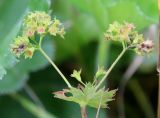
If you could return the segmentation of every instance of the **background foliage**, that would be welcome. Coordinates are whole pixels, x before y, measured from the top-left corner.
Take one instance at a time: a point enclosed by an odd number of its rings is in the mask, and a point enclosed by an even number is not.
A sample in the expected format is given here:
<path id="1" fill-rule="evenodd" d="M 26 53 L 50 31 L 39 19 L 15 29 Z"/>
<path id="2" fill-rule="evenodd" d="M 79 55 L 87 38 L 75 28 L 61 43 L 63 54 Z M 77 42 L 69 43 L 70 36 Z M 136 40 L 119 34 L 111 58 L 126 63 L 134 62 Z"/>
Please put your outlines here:
<path id="1" fill-rule="evenodd" d="M 20 59 L 20 63 L 10 52 L 9 47 L 14 38 L 20 31 L 22 20 L 23 18 L 28 12 L 37 10 L 49 12 L 54 17 L 61 19 L 65 23 L 66 31 L 65 40 L 61 40 L 58 36 L 56 39 L 47 40 L 43 46 L 46 51 L 56 62 L 65 75 L 69 76 L 72 72 L 72 70 L 82 68 L 83 70 L 82 75 L 85 80 L 83 81 L 92 81 L 92 77 L 99 64 L 103 65 L 107 68 L 119 52 L 119 45 L 113 43 L 103 42 L 103 33 L 109 24 L 115 21 L 123 22 L 125 21 L 134 23 L 140 32 L 144 33 L 146 38 L 151 38 L 152 41 L 157 38 L 156 28 L 158 20 L 158 15 L 157 0 L 150 0 L 146 2 L 145 0 L 51 0 L 0 0 L 0 78 L 0 103 L 0 116 L 4 118 L 14 118 L 21 117 L 30 118 L 39 117 L 25 110 L 26 107 L 23 103 L 23 98 L 19 97 L 14 99 L 10 95 L 16 92 L 25 97 L 28 102 L 27 103 L 31 105 L 33 101 L 30 96 L 27 87 L 28 86 L 32 88 L 40 99 L 47 114 L 50 114 L 48 112 L 59 118 L 71 118 L 80 117 L 79 108 L 74 104 L 69 103 L 53 98 L 52 92 L 66 87 L 65 85 L 56 72 L 52 70 L 45 59 L 38 53 L 35 54 L 32 60 L 28 60 Z M 155 66 L 156 64 L 156 51 L 149 57 L 144 58 L 142 65 L 130 79 L 131 79 L 127 85 L 125 95 L 125 113 L 128 118 L 134 118 L 149 117 L 147 118 L 155 117 L 157 101 L 157 79 Z M 130 63 L 132 63 L 136 57 L 130 52 L 128 52 L 116 67 L 111 74 L 109 80 L 107 83 L 110 88 L 117 88 L 121 80 L 123 79 L 123 75 L 127 69 Z M 110 110 L 101 110 L 100 118 L 112 116 L 113 117 L 118 117 L 118 97 L 116 101 L 110 104 Z M 89 113 L 89 118 L 95 117 L 96 110 L 89 108 L 88 115 Z M 76 81 L 70 79 L 71 82 L 76 85 Z M 33 106 L 37 108 L 39 104 L 33 104 Z M 15 99 L 20 102 L 22 106 L 17 102 L 15 102 Z M 145 103 L 142 99 L 145 98 L 147 102 Z M 144 107 L 149 104 L 149 109 Z M 136 92 L 136 89 L 139 89 L 140 93 Z M 50 115 L 46 116 L 50 118 Z"/>

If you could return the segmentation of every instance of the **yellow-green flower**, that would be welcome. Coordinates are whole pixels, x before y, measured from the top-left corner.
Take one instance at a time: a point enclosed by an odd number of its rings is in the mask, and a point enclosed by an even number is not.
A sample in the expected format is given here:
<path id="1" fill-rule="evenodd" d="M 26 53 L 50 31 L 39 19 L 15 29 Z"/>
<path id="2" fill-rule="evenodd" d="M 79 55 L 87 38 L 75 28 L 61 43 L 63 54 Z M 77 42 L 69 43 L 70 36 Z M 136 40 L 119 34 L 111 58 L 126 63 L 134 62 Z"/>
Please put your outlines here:
<path id="1" fill-rule="evenodd" d="M 24 53 L 25 59 L 28 58 L 32 58 L 33 54 L 35 50 L 35 48 L 33 47 L 29 48 L 27 48 Z"/>
<path id="2" fill-rule="evenodd" d="M 136 47 L 135 50 L 138 54 L 143 55 L 149 53 L 153 50 L 153 45 L 154 47 L 153 42 L 152 40 L 147 40 L 143 42 Z"/>
<path id="3" fill-rule="evenodd" d="M 16 37 L 14 41 L 12 45 L 11 43 L 11 52 L 17 56 L 18 58 L 22 55 L 24 54 L 25 58 L 32 58 L 33 54 L 35 50 L 35 47 L 30 43 L 28 38 L 25 36 L 20 36 L 22 37 L 18 36 L 17 39 Z"/>
<path id="4" fill-rule="evenodd" d="M 61 36 L 63 38 L 64 38 L 65 30 L 64 32 L 64 27 L 61 22 L 57 19 L 54 19 L 53 23 L 51 24 L 48 30 L 48 31 L 51 35 L 56 36 L 57 34 Z"/>
<path id="5" fill-rule="evenodd" d="M 19 36 L 17 38 L 16 37 L 14 41 L 12 45 L 11 43 L 11 49 L 12 53 L 16 55 L 18 57 L 20 57 L 21 53 L 22 55 L 28 46 L 29 44 L 29 39 L 28 38 L 24 36 L 25 37 L 21 36 L 23 37 Z"/>
<path id="6" fill-rule="evenodd" d="M 48 28 L 51 23 L 51 19 L 50 15 L 49 15 L 44 12 L 41 12 L 38 11 L 34 12 L 30 12 L 26 17 L 24 20 L 23 25 L 24 23 L 24 35 L 26 35 L 30 37 L 34 35 L 35 32 L 39 33 L 37 34 L 41 34 L 45 33 L 46 29 L 48 29 Z"/>
<path id="7" fill-rule="evenodd" d="M 105 33 L 104 36 L 106 40 L 110 40 L 124 42 L 128 45 L 138 45 L 144 41 L 143 35 L 141 34 L 137 34 L 139 33 L 135 30 L 135 26 L 131 23 L 123 23 L 121 24 L 117 22 L 112 23 L 114 24 L 110 24 L 108 29 Z"/>

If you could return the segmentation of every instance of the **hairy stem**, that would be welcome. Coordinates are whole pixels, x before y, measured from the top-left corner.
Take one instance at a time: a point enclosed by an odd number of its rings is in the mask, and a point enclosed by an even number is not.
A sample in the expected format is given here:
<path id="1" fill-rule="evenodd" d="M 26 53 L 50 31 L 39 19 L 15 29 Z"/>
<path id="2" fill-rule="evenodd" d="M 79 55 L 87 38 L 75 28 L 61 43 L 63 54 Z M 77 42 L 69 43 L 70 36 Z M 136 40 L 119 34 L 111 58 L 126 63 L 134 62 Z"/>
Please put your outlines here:
<path id="1" fill-rule="evenodd" d="M 81 106 L 81 114 L 82 118 L 87 118 L 86 107 L 85 106 Z"/>
<path id="2" fill-rule="evenodd" d="M 59 74 L 65 82 L 69 88 L 73 87 L 71 85 L 66 78 L 55 64 L 50 58 L 43 50 L 42 48 L 39 48 L 39 50 L 43 55 L 51 64 Z"/>
<path id="3" fill-rule="evenodd" d="M 99 83 L 96 88 L 97 90 L 101 85 L 105 80 L 107 76 L 108 78 L 108 76 L 114 67 L 120 59 L 124 54 L 128 48 L 123 49 L 122 51 L 117 58 L 110 67 L 107 71 L 105 75 Z"/>

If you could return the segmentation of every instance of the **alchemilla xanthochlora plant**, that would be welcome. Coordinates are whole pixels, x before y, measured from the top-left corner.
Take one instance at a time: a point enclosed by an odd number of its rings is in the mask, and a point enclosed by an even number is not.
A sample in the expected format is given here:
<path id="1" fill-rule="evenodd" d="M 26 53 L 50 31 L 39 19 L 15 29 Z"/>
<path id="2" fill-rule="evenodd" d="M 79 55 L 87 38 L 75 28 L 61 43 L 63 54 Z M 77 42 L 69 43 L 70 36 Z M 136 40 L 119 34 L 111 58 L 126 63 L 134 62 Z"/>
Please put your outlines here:
<path id="1" fill-rule="evenodd" d="M 63 24 L 59 20 L 55 18 L 51 19 L 50 15 L 49 15 L 44 12 L 43 12 L 35 11 L 37 12 L 32 12 L 30 13 L 24 18 L 22 30 L 22 35 L 17 37 L 11 45 L 11 50 L 14 55 L 19 58 L 20 56 L 24 56 L 26 58 L 32 58 L 33 55 L 35 51 L 40 51 L 45 58 L 49 61 L 59 74 L 65 82 L 67 84 L 68 88 L 61 91 L 56 92 L 52 93 L 54 94 L 56 98 L 62 99 L 68 101 L 74 102 L 80 105 L 81 109 L 82 117 L 85 118 L 87 117 L 85 109 L 87 105 L 88 106 L 96 108 L 108 108 L 108 102 L 113 101 L 116 93 L 117 89 L 112 90 L 106 89 L 103 83 L 108 76 L 111 71 L 119 60 L 129 48 L 133 50 L 137 53 L 143 55 L 151 52 L 153 48 L 153 42 L 149 40 L 144 40 L 143 35 L 139 34 L 138 33 L 135 29 L 134 25 L 129 23 L 125 23 L 121 24 L 117 22 L 115 22 L 109 26 L 108 30 L 104 33 L 104 38 L 106 41 L 109 40 L 117 41 L 121 43 L 123 48 L 121 52 L 113 63 L 107 71 L 103 67 L 99 67 L 94 77 L 93 78 L 93 82 L 90 82 L 84 83 L 81 78 L 81 70 L 78 71 L 74 70 L 72 75 L 71 73 L 71 77 L 75 78 L 79 83 L 78 87 L 73 87 L 68 80 L 62 73 L 55 64 L 50 58 L 44 51 L 41 46 L 45 37 L 48 35 L 56 36 L 57 35 L 61 36 L 63 39 L 65 33 Z"/>

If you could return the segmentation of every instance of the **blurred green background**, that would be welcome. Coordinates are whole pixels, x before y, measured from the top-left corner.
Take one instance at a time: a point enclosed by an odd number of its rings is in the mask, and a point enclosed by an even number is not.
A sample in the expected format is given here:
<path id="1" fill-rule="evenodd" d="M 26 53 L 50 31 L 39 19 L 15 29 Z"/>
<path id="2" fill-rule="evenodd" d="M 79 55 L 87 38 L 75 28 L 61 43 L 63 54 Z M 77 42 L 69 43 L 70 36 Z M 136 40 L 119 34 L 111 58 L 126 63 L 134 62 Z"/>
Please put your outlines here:
<path id="1" fill-rule="evenodd" d="M 154 40 L 155 44 L 155 49 L 150 56 L 143 57 L 135 55 L 132 51 L 128 51 L 116 66 L 105 83 L 111 89 L 119 88 L 119 90 L 114 101 L 109 104 L 110 109 L 101 109 L 99 118 L 123 118 L 124 116 L 127 118 L 155 118 L 157 110 L 157 93 L 158 79 L 156 69 L 156 59 L 157 37 L 158 11 L 157 0 L 78 0 L 0 0 L 0 80 L 0 107 L 0 118 L 76 118 L 80 118 L 80 109 L 78 105 L 57 99 L 53 97 L 52 92 L 63 89 L 66 85 L 57 73 L 48 63 L 43 57 L 42 55 L 37 52 L 31 60 L 25 60 L 22 58 L 18 61 L 9 51 L 10 44 L 20 31 L 22 20 L 25 15 L 30 11 L 45 11 L 53 17 L 57 17 L 64 23 L 66 30 L 65 40 L 55 37 L 55 39 L 45 40 L 43 47 L 47 53 L 55 62 L 62 71 L 69 79 L 72 84 L 76 86 L 78 82 L 69 77 L 73 69 L 78 69 L 82 68 L 82 72 L 83 82 L 92 81 L 94 74 L 98 67 L 98 65 L 107 68 L 114 60 L 121 50 L 121 46 L 116 43 L 104 41 L 103 35 L 109 24 L 115 21 L 124 22 L 124 21 L 134 23 L 138 30 L 140 32 L 144 34 L 145 39 L 149 38 L 150 40 Z M 87 108 L 88 118 L 95 118 L 96 110 L 97 109 Z"/>

